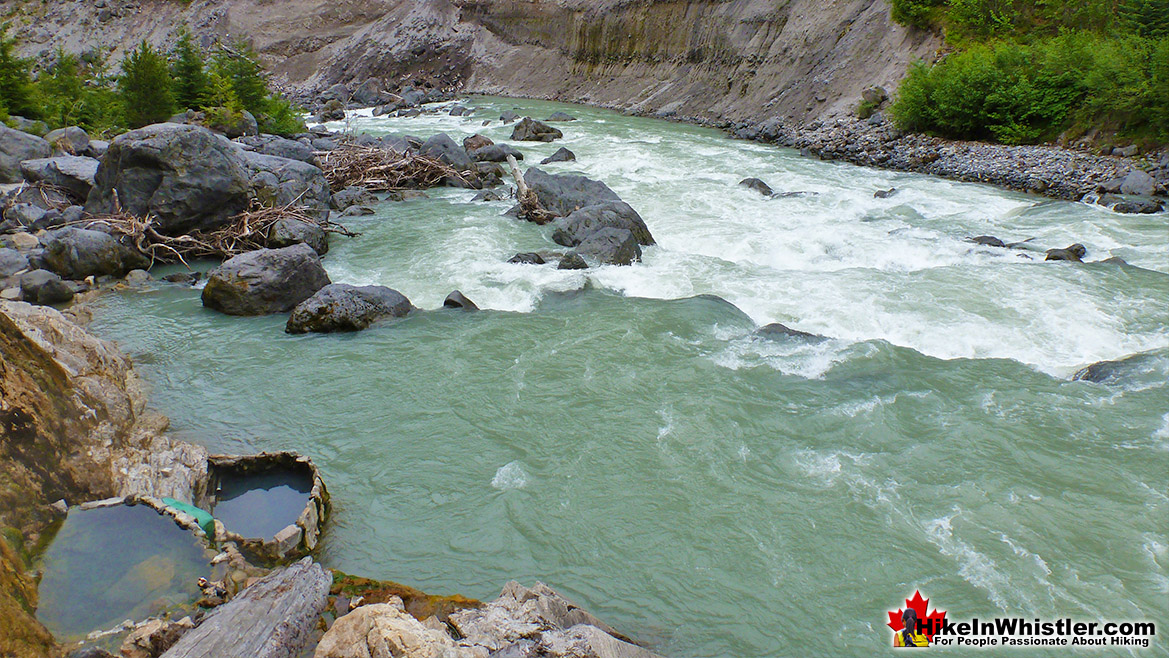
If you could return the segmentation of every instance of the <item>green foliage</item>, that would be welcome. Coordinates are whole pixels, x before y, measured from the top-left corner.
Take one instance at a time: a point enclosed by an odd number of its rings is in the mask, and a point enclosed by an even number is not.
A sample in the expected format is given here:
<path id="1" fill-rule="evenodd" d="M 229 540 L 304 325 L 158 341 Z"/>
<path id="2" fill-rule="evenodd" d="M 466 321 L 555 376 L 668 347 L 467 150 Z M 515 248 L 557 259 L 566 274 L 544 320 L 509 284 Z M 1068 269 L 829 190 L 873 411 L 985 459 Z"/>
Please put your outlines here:
<path id="1" fill-rule="evenodd" d="M 30 75 L 30 62 L 15 55 L 15 39 L 7 36 L 7 25 L 0 25 L 0 111 L 3 115 L 14 114 L 34 118 L 39 115 L 34 100 L 34 90 Z"/>
<path id="2" fill-rule="evenodd" d="M 207 91 L 208 81 L 203 62 L 204 56 L 189 32 L 183 29 L 171 54 L 171 69 L 175 104 L 181 109 L 193 109 L 201 106 Z"/>
<path id="3" fill-rule="evenodd" d="M 268 85 L 265 70 L 258 64 L 256 53 L 246 43 L 238 43 L 229 49 L 221 49 L 212 60 L 211 67 L 213 71 L 228 81 L 235 95 L 245 109 L 255 114 L 263 110 L 268 94 Z"/>
<path id="4" fill-rule="evenodd" d="M 1025 44 L 1010 41 L 976 45 L 931 67 L 921 64 L 913 67 L 900 89 L 891 114 L 902 129 L 931 132 L 950 137 L 993 140 L 1012 144 L 1029 143 L 1052 138 L 1066 129 L 1105 128 L 1128 134 L 1164 140 L 1169 139 L 1169 86 L 1169 38 L 1158 41 L 1134 36 L 1107 38 L 1081 33 L 1066 34 Z"/>
<path id="5" fill-rule="evenodd" d="M 278 95 L 268 97 L 265 110 L 256 116 L 259 125 L 260 131 L 278 135 L 286 136 L 307 131 L 301 115 L 301 111 L 293 106 L 289 101 Z"/>
<path id="6" fill-rule="evenodd" d="M 144 40 L 135 50 L 130 52 L 122 62 L 122 75 L 118 82 L 119 89 L 124 106 L 126 120 L 130 127 L 135 128 L 154 123 L 165 121 L 176 111 L 171 88 L 170 72 L 166 59 Z"/>
<path id="7" fill-rule="evenodd" d="M 946 0 L 891 0 L 892 16 L 896 21 L 903 24 L 926 28 L 930 27 L 937 18 L 937 8 L 946 4 Z"/>

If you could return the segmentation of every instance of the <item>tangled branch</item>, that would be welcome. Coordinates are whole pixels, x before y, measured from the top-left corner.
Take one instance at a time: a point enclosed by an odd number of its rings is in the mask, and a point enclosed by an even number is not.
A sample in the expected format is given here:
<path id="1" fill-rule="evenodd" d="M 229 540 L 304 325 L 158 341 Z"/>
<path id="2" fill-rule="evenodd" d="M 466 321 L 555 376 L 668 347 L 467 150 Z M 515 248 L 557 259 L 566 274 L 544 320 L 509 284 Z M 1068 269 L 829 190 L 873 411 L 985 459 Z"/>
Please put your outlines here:
<path id="1" fill-rule="evenodd" d="M 87 218 L 83 223 L 89 226 L 104 224 L 112 234 L 127 242 L 151 259 L 152 263 L 181 262 L 189 267 L 186 258 L 227 258 L 268 246 L 272 228 L 282 220 L 298 221 L 319 228 L 327 233 L 337 233 L 351 238 L 359 235 L 334 222 L 316 218 L 301 206 L 265 207 L 255 203 L 250 209 L 233 217 L 230 223 L 216 230 L 175 236 L 163 235 L 156 230 L 154 217 L 141 218 L 124 212 Z"/>
<path id="2" fill-rule="evenodd" d="M 333 190 L 338 191 L 350 186 L 362 186 L 372 191 L 384 191 L 408 189 L 425 189 L 437 186 L 447 177 L 466 183 L 476 175 L 470 170 L 462 172 L 435 158 L 411 153 L 399 153 L 390 149 L 344 144 L 331 151 L 315 152 L 318 162 Z"/>

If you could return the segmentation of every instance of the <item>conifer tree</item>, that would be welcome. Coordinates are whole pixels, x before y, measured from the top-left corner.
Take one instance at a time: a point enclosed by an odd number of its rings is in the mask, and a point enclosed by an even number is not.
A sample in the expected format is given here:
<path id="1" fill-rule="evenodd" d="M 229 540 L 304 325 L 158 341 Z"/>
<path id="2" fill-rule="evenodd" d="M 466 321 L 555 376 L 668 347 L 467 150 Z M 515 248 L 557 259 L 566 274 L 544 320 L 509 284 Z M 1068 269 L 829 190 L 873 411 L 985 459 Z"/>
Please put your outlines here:
<path id="1" fill-rule="evenodd" d="M 33 88 L 31 80 L 29 62 L 15 54 L 15 38 L 8 37 L 6 24 L 0 26 L 0 114 L 15 114 L 31 118 L 40 116 L 33 100 Z"/>
<path id="2" fill-rule="evenodd" d="M 171 52 L 171 66 L 174 100 L 179 109 L 198 109 L 202 107 L 207 89 L 207 76 L 203 62 L 203 54 L 188 31 L 183 28 L 174 48 Z"/>
<path id="3" fill-rule="evenodd" d="M 174 113 L 175 109 L 171 86 L 170 72 L 166 59 L 144 40 L 136 49 L 128 54 L 122 63 L 122 75 L 119 81 L 119 90 L 125 109 L 127 123 L 133 128 L 164 121 Z"/>

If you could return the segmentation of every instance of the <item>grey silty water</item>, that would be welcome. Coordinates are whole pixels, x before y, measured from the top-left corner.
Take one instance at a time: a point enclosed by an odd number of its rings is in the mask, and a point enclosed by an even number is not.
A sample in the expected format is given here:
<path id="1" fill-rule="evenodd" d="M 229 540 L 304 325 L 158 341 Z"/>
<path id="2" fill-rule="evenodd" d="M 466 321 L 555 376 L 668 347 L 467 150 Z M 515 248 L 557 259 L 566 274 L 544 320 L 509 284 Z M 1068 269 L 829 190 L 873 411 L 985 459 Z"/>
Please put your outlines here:
<path id="1" fill-rule="evenodd" d="M 488 599 L 509 579 L 546 581 L 615 626 L 671 657 L 871 655 L 892 643 L 884 621 L 916 589 L 956 617 L 996 615 L 1169 620 L 1169 236 L 1165 215 L 1135 217 L 981 186 L 810 160 L 789 151 L 728 140 L 711 130 L 544 102 L 475 98 L 475 117 L 351 118 L 351 130 L 463 137 L 477 131 L 505 142 L 512 128 L 480 122 L 514 106 L 538 119 L 560 109 L 578 117 L 553 144 L 518 143 L 528 167 L 564 145 L 579 161 L 546 166 L 549 172 L 579 171 L 607 183 L 642 214 L 657 240 L 638 265 L 577 272 L 505 263 L 516 252 L 550 249 L 549 230 L 501 216 L 508 202 L 472 203 L 473 190 L 437 189 L 426 199 L 380 204 L 372 216 L 346 220 L 362 237 L 336 240 L 324 261 L 334 281 L 396 287 L 424 311 L 355 335 L 285 336 L 282 317 L 232 318 L 201 309 L 197 290 L 165 285 L 101 298 L 93 329 L 122 343 L 153 385 L 152 400 L 181 436 L 224 452 L 294 449 L 314 458 L 328 481 L 336 509 L 321 558 L 328 567 Z M 1109 385 L 1069 380 L 1081 365 L 1135 353 L 1151 353 L 1154 375 Z M 1091 260 L 1120 256 L 1132 265 L 1042 263 L 1042 252 L 977 247 L 964 239 L 982 233 L 1043 248 L 1085 243 Z M 754 327 L 772 321 L 829 337 L 825 342 L 757 338 Z M 486 310 L 477 314 L 439 310 L 443 297 L 457 287 Z M 770 199 L 735 184 L 747 175 L 762 178 L 778 191 L 810 194 Z M 891 186 L 900 191 L 886 200 L 872 195 Z"/>

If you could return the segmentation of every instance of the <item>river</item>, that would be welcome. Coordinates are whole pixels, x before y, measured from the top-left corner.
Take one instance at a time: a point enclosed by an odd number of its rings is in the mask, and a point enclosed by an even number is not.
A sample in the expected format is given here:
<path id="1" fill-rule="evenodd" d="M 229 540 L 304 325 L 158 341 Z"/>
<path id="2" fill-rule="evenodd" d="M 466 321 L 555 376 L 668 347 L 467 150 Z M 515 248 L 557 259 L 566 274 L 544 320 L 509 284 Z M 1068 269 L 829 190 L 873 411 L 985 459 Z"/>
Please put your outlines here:
<path id="1" fill-rule="evenodd" d="M 577 171 L 605 182 L 641 213 L 657 240 L 638 265 L 578 271 L 505 263 L 516 252 L 551 249 L 550 229 L 500 216 L 509 202 L 471 202 L 474 190 L 434 189 L 428 199 L 379 204 L 374 215 L 344 220 L 360 238 L 335 238 L 324 262 L 334 282 L 387 285 L 405 293 L 423 312 L 354 335 L 284 335 L 284 316 L 236 319 L 201 308 L 198 290 L 165 284 L 99 298 L 93 330 L 122 344 L 152 385 L 152 401 L 182 437 L 225 452 L 291 449 L 311 456 L 323 470 L 336 508 L 320 560 L 347 572 L 405 582 L 431 592 L 493 598 L 506 580 L 545 581 L 618 628 L 671 657 L 869 655 L 892 643 L 886 615 L 917 590 L 953 617 L 1037 616 L 1169 620 L 1169 239 L 1165 215 L 1133 216 L 971 184 L 819 161 L 761 144 L 730 141 L 714 130 L 526 99 L 473 98 L 475 117 L 352 118 L 348 127 L 372 133 L 483 135 L 505 142 L 512 128 L 497 121 L 503 109 L 542 118 L 559 109 L 578 117 L 556 143 L 516 143 L 530 165 L 566 145 L 579 160 L 545 166 L 550 173 Z M 1092 261 L 1119 255 L 1132 266 L 1043 262 L 1041 252 L 977 247 L 964 238 L 984 233 L 1048 248 L 1083 242 Z M 1070 381 L 1078 367 L 1147 352 L 1153 371 L 1112 384 Z M 755 327 L 772 321 L 830 338 L 821 342 L 755 336 Z M 439 309 L 446 294 L 458 288 L 486 311 L 474 314 Z M 798 195 L 770 199 L 736 184 L 748 175 Z"/>

